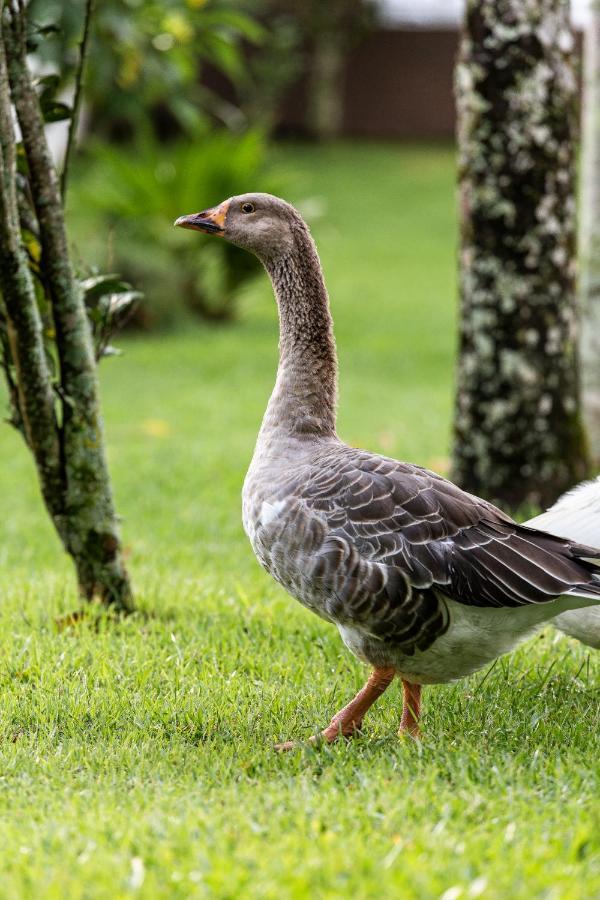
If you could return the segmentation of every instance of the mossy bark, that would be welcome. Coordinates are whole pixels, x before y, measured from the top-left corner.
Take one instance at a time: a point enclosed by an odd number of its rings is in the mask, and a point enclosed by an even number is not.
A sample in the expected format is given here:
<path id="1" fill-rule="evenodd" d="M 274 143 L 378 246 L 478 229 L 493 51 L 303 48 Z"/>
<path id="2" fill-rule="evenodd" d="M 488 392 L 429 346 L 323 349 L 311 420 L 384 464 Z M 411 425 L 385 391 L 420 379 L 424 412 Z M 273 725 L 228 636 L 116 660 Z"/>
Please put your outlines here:
<path id="1" fill-rule="evenodd" d="M 18 410 L 17 425 L 21 428 L 37 464 L 43 496 L 54 520 L 61 505 L 55 501 L 61 491 L 60 452 L 53 394 L 42 336 L 42 326 L 31 276 L 21 242 L 16 186 L 16 163 L 6 62 L 4 47 L 0 44 L 0 260 L 2 291 L 7 324 L 7 345 L 3 352 L 10 354 L 16 373 L 15 383 L 9 386 L 14 392 L 13 403 Z"/>
<path id="2" fill-rule="evenodd" d="M 584 46 L 585 71 L 584 86 L 583 147 L 582 158 L 580 252 L 581 266 L 580 289 L 582 316 L 582 333 L 581 338 L 584 414 L 594 461 L 600 464 L 600 3 L 596 0 L 590 13 L 591 18 L 585 35 Z"/>
<path id="3" fill-rule="evenodd" d="M 118 609 L 130 609 L 131 591 L 121 552 L 119 532 L 106 462 L 95 363 L 90 330 L 81 292 L 70 263 L 58 178 L 47 146 L 39 104 L 26 62 L 25 28 L 26 14 L 23 6 L 12 4 L 3 8 L 0 56 L 0 108 L 2 132 L 2 184 L 0 206 L 0 286 L 7 314 L 10 350 L 17 375 L 17 400 L 27 439 L 34 454 L 46 504 L 64 546 L 75 562 L 81 595 L 88 599 L 98 599 Z M 42 268 L 49 292 L 56 335 L 55 342 L 60 368 L 60 395 L 56 398 L 48 371 L 33 283 L 22 246 L 15 190 L 16 183 L 14 137 L 10 115 L 11 98 L 16 111 L 28 165 L 30 187 L 39 227 L 42 250 Z M 60 415 L 56 416 L 55 401 L 60 407 Z"/>
<path id="4" fill-rule="evenodd" d="M 465 489 L 512 507 L 523 504 L 546 505 L 588 473 L 588 458 L 580 411 L 577 348 L 577 309 L 575 293 L 575 173 L 574 140 L 577 89 L 573 57 L 574 44 L 567 0 L 471 0 L 468 5 L 455 77 L 459 124 L 460 270 L 461 322 L 453 455 L 454 477 Z"/>

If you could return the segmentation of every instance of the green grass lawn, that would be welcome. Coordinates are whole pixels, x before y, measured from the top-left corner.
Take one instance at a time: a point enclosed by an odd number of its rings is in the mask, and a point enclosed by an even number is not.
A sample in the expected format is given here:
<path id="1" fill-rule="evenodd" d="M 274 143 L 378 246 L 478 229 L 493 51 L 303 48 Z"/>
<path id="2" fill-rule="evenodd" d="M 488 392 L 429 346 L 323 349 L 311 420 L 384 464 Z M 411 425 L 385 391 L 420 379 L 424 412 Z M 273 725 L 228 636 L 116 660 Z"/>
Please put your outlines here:
<path id="1" fill-rule="evenodd" d="M 549 630 L 491 669 L 460 683 L 426 690 L 422 746 L 397 738 L 400 696 L 394 685 L 366 719 L 364 736 L 350 743 L 278 756 L 271 747 L 276 740 L 311 735 L 358 689 L 366 673 L 341 644 L 336 631 L 293 602 L 258 568 L 241 528 L 239 493 L 276 366 L 276 314 L 266 277 L 244 295 L 239 323 L 230 328 L 189 328 L 175 334 L 122 341 L 125 357 L 102 363 L 102 385 L 111 467 L 141 614 L 124 622 L 57 632 L 55 618 L 75 607 L 72 574 L 43 513 L 31 464 L 16 433 L 0 430 L 0 488 L 3 528 L 0 574 L 1 705 L 0 710 L 0 894 L 1 898 L 192 897 L 241 898 L 370 897 L 435 898 L 590 898 L 600 896 L 599 657 Z M 448 453 L 454 352 L 455 256 L 453 157 L 450 150 L 359 145 L 326 149 L 288 148 L 279 153 L 295 176 L 292 201 L 319 199 L 324 209 L 314 226 L 331 295 L 341 362 L 340 433 L 346 440 L 445 471 Z M 204 198 L 190 198 L 190 209 L 202 206 Z"/>

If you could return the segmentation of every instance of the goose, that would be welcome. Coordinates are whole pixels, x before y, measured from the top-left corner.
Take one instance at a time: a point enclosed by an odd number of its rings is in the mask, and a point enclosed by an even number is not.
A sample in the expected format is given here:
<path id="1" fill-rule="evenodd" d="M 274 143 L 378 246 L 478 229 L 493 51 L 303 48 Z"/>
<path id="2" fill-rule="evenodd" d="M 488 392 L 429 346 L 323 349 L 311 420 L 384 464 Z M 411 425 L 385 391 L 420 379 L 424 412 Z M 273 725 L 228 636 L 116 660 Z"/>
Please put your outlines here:
<path id="1" fill-rule="evenodd" d="M 510 651 L 555 616 L 600 604 L 600 550 L 535 527 L 517 524 L 506 513 L 425 468 L 347 445 L 336 433 L 337 359 L 329 302 L 316 246 L 301 215 L 286 201 L 261 192 L 232 197 L 211 208 L 176 219 L 175 225 L 225 239 L 258 256 L 271 280 L 279 312 L 279 361 L 275 385 L 265 412 L 242 493 L 243 525 L 260 565 L 300 603 L 337 627 L 345 646 L 372 670 L 366 684 L 312 741 L 331 742 L 360 732 L 364 715 L 397 675 L 404 689 L 399 733 L 418 738 L 422 686 L 448 682 L 470 674 Z M 290 750 L 297 742 L 285 741 L 277 749 Z"/>
<path id="2" fill-rule="evenodd" d="M 575 542 L 592 546 L 600 546 L 600 475 L 595 480 L 584 482 L 564 494 L 550 509 L 527 522 L 528 526 L 548 532 Z M 559 630 L 589 647 L 600 650 L 600 605 L 566 611 L 555 618 L 551 623 Z"/>

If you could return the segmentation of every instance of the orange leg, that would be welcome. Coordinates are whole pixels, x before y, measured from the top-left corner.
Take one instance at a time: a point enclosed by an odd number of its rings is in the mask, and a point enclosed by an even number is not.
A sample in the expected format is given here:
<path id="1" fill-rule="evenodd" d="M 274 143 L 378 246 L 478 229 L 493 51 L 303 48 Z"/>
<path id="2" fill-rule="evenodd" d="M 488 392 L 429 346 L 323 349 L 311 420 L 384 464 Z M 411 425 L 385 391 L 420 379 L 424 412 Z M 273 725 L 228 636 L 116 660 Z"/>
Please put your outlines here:
<path id="1" fill-rule="evenodd" d="M 364 715 L 368 710 L 385 691 L 392 681 L 395 675 L 395 670 L 391 667 L 382 667 L 374 669 L 366 683 L 351 702 L 333 717 L 329 725 L 321 733 L 310 738 L 311 742 L 315 743 L 321 740 L 331 744 L 341 736 L 349 738 L 353 736 L 361 727 Z M 276 745 L 276 749 L 282 751 L 293 749 L 297 745 L 293 740 Z"/>
<path id="2" fill-rule="evenodd" d="M 400 726 L 400 733 L 409 735 L 417 740 L 420 736 L 419 722 L 421 703 L 421 684 L 414 684 L 402 679 L 403 691 L 403 709 Z"/>

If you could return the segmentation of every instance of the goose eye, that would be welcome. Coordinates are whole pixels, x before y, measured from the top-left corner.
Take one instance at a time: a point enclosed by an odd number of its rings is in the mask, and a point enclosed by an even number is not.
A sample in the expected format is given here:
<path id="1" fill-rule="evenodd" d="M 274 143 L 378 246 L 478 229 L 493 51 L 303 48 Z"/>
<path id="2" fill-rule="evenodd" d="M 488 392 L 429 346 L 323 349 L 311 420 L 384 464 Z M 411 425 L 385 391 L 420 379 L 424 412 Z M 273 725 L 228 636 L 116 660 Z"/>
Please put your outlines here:
<path id="1" fill-rule="evenodd" d="M 241 208 L 244 213 L 250 213 L 254 212 L 255 209 L 254 204 L 250 203 L 251 202 L 247 202 L 242 204 Z"/>

